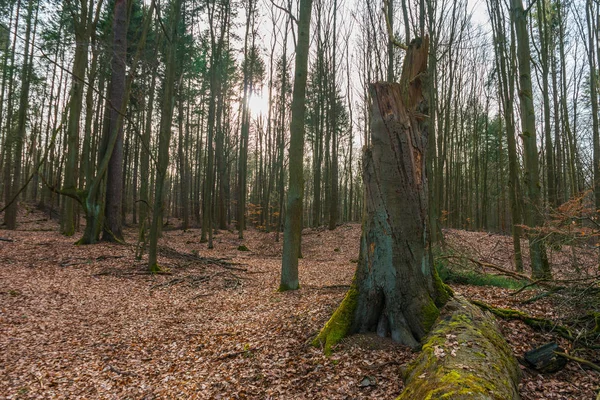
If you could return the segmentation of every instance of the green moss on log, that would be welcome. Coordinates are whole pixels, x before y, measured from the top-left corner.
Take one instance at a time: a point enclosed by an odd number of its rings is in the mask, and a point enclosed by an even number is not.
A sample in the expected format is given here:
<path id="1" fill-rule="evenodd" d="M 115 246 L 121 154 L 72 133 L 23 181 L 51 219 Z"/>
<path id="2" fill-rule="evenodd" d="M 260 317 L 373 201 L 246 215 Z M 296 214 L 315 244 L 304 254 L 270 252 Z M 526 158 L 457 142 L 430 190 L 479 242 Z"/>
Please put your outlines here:
<path id="1" fill-rule="evenodd" d="M 519 399 L 518 390 L 518 382 L 520 375 L 520 370 L 512 351 L 498 330 L 492 316 L 479 309 L 460 296 L 449 300 L 432 332 L 426 337 L 420 356 L 405 369 L 405 390 L 397 400 L 470 399 L 487 399 L 494 400 Z"/>
<path id="2" fill-rule="evenodd" d="M 333 347 L 346 337 L 354 320 L 354 316 L 357 305 L 358 294 L 358 290 L 354 281 L 351 286 L 341 304 L 337 309 L 312 343 L 316 347 L 322 346 L 326 355 L 330 355 Z"/>

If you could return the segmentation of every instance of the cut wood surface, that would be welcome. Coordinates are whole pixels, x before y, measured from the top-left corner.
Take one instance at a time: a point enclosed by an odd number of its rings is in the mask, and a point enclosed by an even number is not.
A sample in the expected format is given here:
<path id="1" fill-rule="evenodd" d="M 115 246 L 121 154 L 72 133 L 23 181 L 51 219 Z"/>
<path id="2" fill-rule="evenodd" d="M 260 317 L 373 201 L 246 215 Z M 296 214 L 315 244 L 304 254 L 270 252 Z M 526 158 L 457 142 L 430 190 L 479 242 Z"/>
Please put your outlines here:
<path id="1" fill-rule="evenodd" d="M 493 316 L 473 305 L 460 295 L 455 295 L 442 310 L 442 314 L 431 332 L 425 339 L 422 351 L 418 358 L 409 365 L 405 372 L 405 389 L 397 400 L 446 399 L 492 399 L 496 400 L 519 399 L 518 384 L 520 377 L 519 365 L 507 343 L 499 331 Z"/>

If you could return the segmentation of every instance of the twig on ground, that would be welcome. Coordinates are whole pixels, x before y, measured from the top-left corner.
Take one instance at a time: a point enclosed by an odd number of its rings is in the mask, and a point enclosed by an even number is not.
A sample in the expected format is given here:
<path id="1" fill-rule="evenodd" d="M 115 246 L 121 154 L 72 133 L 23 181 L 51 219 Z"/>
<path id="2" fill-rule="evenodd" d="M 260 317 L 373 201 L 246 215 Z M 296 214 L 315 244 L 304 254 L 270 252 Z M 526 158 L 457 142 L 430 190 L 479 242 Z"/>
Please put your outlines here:
<path id="1" fill-rule="evenodd" d="M 117 374 L 125 376 L 138 376 L 136 373 L 127 371 L 122 371 L 116 368 L 111 365 L 107 365 L 107 367 L 106 368 L 112 372 L 116 373 Z"/>
<path id="2" fill-rule="evenodd" d="M 598 372 L 600 372 L 600 366 L 592 362 L 585 359 L 573 356 L 563 352 L 555 351 L 553 352 L 558 355 L 576 362 L 583 365 L 587 366 L 592 369 Z"/>

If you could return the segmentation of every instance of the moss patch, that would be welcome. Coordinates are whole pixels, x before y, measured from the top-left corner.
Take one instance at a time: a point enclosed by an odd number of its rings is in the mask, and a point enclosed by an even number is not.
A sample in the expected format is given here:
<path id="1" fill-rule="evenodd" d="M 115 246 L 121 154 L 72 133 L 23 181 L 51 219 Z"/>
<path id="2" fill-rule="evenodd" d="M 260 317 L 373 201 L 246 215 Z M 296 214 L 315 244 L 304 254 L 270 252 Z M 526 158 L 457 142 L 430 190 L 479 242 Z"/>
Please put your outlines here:
<path id="1" fill-rule="evenodd" d="M 325 354 L 330 355 L 333 347 L 345 337 L 346 337 L 353 322 L 355 310 L 357 306 L 358 290 L 354 281 L 351 286 L 342 302 L 329 320 L 322 329 L 317 337 L 312 342 L 313 346 L 318 347 L 323 346 Z"/>
<path id="2" fill-rule="evenodd" d="M 521 281 L 502 276 L 490 274 L 480 273 L 470 270 L 461 270 L 450 268 L 439 262 L 436 265 L 436 274 L 440 277 L 443 282 L 448 283 L 465 284 L 477 286 L 489 286 L 513 289 L 519 289 L 529 282 Z"/>
<path id="3" fill-rule="evenodd" d="M 292 290 L 296 290 L 300 289 L 300 285 L 297 286 L 299 287 L 294 288 L 282 283 L 277 290 L 277 292 L 284 292 Z"/>
<path id="4" fill-rule="evenodd" d="M 437 268 L 433 268 L 433 280 L 434 288 L 436 296 L 435 301 L 435 305 L 439 308 L 443 307 L 449 299 L 453 294 L 453 292 L 451 288 L 443 282 L 438 273 Z"/>
<path id="5" fill-rule="evenodd" d="M 426 332 L 429 332 L 440 314 L 440 311 L 432 299 L 422 308 L 421 313 L 422 323 L 424 328 Z"/>
<path id="6" fill-rule="evenodd" d="M 499 332 L 492 317 L 473 306 L 459 295 L 448 302 L 439 321 L 425 340 L 419 357 L 405 368 L 405 389 L 398 400 L 435 399 L 511 399 L 518 398 L 518 382 L 520 370 L 511 350 Z"/>

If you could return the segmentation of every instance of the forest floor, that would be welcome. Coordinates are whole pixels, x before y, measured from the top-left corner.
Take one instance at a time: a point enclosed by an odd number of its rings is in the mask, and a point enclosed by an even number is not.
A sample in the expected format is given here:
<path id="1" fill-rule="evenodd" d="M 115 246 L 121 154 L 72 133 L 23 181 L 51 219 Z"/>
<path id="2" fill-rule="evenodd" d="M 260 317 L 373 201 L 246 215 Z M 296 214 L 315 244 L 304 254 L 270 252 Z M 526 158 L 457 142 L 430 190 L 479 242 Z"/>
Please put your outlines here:
<path id="1" fill-rule="evenodd" d="M 0 238 L 13 240 L 0 242 L 0 399 L 41 398 L 164 399 L 175 398 L 222 399 L 236 398 L 279 399 L 393 399 L 402 391 L 399 367 L 417 356 L 408 349 L 372 335 L 355 335 L 344 341 L 329 358 L 309 344 L 340 302 L 352 278 L 358 256 L 360 224 L 339 226 L 335 231 L 306 229 L 303 236 L 303 258 L 300 262 L 300 291 L 276 293 L 279 281 L 281 242 L 275 242 L 275 234 L 248 230 L 245 241 L 225 230 L 215 235 L 215 248 L 211 250 L 199 242 L 199 230 L 165 230 L 161 243 L 160 265 L 169 269 L 169 275 L 146 275 L 144 261 L 135 258 L 136 231 L 126 230 L 127 245 L 107 244 L 74 246 L 75 239 L 60 236 L 56 222 L 44 220 L 43 214 L 32 211 L 20 215 L 20 231 L 0 231 Z M 522 399 L 595 399 L 600 382 L 600 374 L 570 361 L 564 370 L 554 374 L 540 374 L 523 366 Z M 567 318 L 573 307 L 549 298 L 525 306 L 518 302 L 533 295 L 527 290 L 515 297 L 509 289 L 454 284 L 452 288 L 468 297 L 498 306 L 522 309 L 530 314 L 555 319 Z M 472 256 L 503 265 L 510 261 L 510 238 L 478 232 L 446 231 L 449 245 L 472 249 Z M 519 321 L 499 321 L 500 327 L 518 357 L 531 348 L 555 340 L 568 350 L 569 343 L 550 334 L 535 331 Z M 598 363 L 600 352 L 586 352 L 583 356 Z M 250 251 L 237 250 L 243 243 Z"/>

